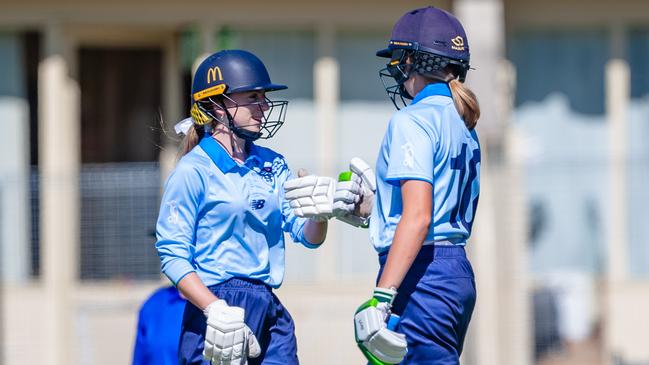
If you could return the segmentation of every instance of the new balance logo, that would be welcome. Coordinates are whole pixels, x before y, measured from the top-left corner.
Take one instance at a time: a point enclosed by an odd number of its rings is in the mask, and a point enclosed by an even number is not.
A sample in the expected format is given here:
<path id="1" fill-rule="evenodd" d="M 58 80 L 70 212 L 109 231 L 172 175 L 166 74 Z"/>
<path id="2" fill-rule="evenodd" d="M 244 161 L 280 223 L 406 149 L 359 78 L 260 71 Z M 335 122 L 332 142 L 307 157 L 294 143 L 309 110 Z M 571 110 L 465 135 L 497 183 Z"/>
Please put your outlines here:
<path id="1" fill-rule="evenodd" d="M 254 210 L 262 209 L 263 208 L 265 204 L 265 200 L 263 199 L 256 199 L 251 201 L 251 208 Z"/>

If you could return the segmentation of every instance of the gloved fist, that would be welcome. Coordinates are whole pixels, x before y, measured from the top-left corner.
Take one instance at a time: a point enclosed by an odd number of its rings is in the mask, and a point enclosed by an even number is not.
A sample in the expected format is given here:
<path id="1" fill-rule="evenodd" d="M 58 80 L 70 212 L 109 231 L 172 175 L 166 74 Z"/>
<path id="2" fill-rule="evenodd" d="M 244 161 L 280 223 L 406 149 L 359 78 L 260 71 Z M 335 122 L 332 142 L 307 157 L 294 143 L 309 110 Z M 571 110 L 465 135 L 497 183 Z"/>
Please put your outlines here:
<path id="1" fill-rule="evenodd" d="M 358 308 L 354 317 L 355 333 L 356 342 L 363 355 L 367 358 L 370 364 L 375 365 L 399 364 L 404 358 L 407 352 L 407 343 L 404 335 L 388 329 L 386 322 L 390 315 L 390 308 L 396 294 L 395 290 L 376 287 L 374 290 L 373 298 L 363 304 Z"/>
<path id="2" fill-rule="evenodd" d="M 286 181 L 284 184 L 285 196 L 296 216 L 309 218 L 318 221 L 325 221 L 332 217 L 333 213 L 333 202 L 335 187 L 335 182 L 333 178 L 323 176 L 310 175 Z"/>
<path id="3" fill-rule="evenodd" d="M 353 226 L 367 228 L 369 224 L 369 217 L 372 209 L 376 184 L 374 171 L 366 162 L 359 158 L 353 158 L 350 162 L 349 166 L 351 171 L 344 172 L 339 175 L 339 179 L 334 197 L 334 215 L 338 219 Z"/>
<path id="4" fill-rule="evenodd" d="M 228 306 L 224 300 L 217 300 L 206 307 L 204 313 L 207 318 L 207 326 L 204 345 L 203 357 L 213 365 L 230 365 L 232 364 L 243 365 L 247 364 L 247 357 L 255 358 L 261 354 L 261 348 L 254 334 L 244 322 L 244 309 L 232 306 Z"/>

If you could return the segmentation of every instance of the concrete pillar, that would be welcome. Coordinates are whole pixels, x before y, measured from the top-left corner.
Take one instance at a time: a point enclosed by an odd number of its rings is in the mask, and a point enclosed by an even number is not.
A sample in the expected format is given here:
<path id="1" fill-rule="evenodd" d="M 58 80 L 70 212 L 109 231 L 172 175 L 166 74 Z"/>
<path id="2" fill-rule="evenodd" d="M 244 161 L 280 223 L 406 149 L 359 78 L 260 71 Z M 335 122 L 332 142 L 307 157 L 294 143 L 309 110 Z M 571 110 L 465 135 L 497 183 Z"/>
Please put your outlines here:
<path id="1" fill-rule="evenodd" d="M 609 133 L 609 189 L 607 240 L 607 276 L 605 312 L 603 320 L 606 330 L 604 334 L 603 359 L 605 364 L 614 364 L 613 355 L 621 349 L 620 345 L 628 342 L 633 343 L 633 331 L 619 329 L 634 322 L 624 308 L 628 308 L 630 303 L 623 303 L 630 295 L 637 295 L 637 289 L 631 289 L 629 284 L 628 261 L 629 230 L 628 215 L 628 196 L 627 192 L 628 182 L 627 162 L 628 152 L 628 110 L 630 102 L 630 69 L 625 57 L 626 34 L 622 26 L 613 26 L 611 30 L 611 42 L 612 56 L 606 67 L 606 108 Z M 635 319 L 641 324 L 645 316 L 635 314 Z M 617 353 L 618 357 L 626 355 Z"/>
<path id="2" fill-rule="evenodd" d="M 335 128 L 339 102 L 339 65 L 335 55 L 335 44 L 336 30 L 332 24 L 322 24 L 317 27 L 317 58 L 314 65 L 314 98 L 316 114 L 316 134 L 314 138 L 316 143 L 317 171 L 313 171 L 314 174 L 330 176 L 338 176 L 335 170 L 337 158 L 337 152 Z M 335 223 L 329 225 L 328 238 L 326 244 L 319 249 L 317 275 L 319 281 L 332 281 L 336 279 L 337 258 L 339 247 L 338 231 Z"/>
<path id="3" fill-rule="evenodd" d="M 78 85 L 69 77 L 69 64 L 65 49 L 65 39 L 60 24 L 50 24 L 45 29 L 44 46 L 45 56 L 39 66 L 39 157 L 41 177 L 40 206 L 41 228 L 40 236 L 42 271 L 42 280 L 45 288 L 46 304 L 42 307 L 45 312 L 43 327 L 46 333 L 45 348 L 39 349 L 42 354 L 44 363 L 55 365 L 65 365 L 74 363 L 72 352 L 72 305 L 71 296 L 72 288 L 77 278 L 79 237 L 80 233 L 79 218 L 80 121 L 79 108 L 79 94 Z"/>
<path id="4" fill-rule="evenodd" d="M 477 364 L 487 363 L 520 365 L 532 363 L 531 346 L 531 326 L 526 257 L 526 201 L 522 186 L 521 168 L 507 152 L 507 130 L 512 109 L 513 87 L 513 71 L 505 62 L 505 32 L 504 5 L 502 0 L 454 0 L 453 12 L 465 27 L 471 54 L 471 66 L 475 68 L 468 73 L 467 84 L 478 96 L 481 109 L 481 117 L 477 128 L 483 147 L 481 184 L 483 188 L 476 224 L 476 229 L 470 241 L 469 252 L 476 271 L 478 300 L 467 346 L 466 362 Z"/>
<path id="5" fill-rule="evenodd" d="M 473 227 L 472 236 L 467 245 L 467 253 L 473 266 L 476 279 L 478 298 L 466 340 L 462 363 L 475 365 L 480 364 L 499 364 L 498 339 L 496 332 L 499 326 L 499 319 L 498 312 L 499 308 L 498 255 L 498 236 L 496 230 L 497 221 L 492 207 L 496 206 L 494 175 L 488 163 L 481 163 L 481 191 L 478 210 L 475 217 L 476 223 Z"/>
<path id="6" fill-rule="evenodd" d="M 189 98 L 189 95 L 181 95 L 182 87 L 181 70 L 178 40 L 177 34 L 170 34 L 164 46 L 163 75 L 164 79 L 162 100 L 163 98 L 162 119 L 165 123 L 162 125 L 163 131 L 162 149 L 159 158 L 160 163 L 161 187 L 166 180 L 168 175 L 175 165 L 176 158 L 178 151 L 178 144 L 174 141 L 182 139 L 182 136 L 176 135 L 173 126 L 186 116 L 190 111 L 182 111 L 182 98 L 185 97 Z"/>
<path id="7" fill-rule="evenodd" d="M 216 30 L 216 25 L 209 22 L 205 22 L 200 25 L 200 32 L 201 48 L 202 52 L 208 55 L 216 51 L 216 45 L 217 43 L 215 38 Z"/>
<path id="8" fill-rule="evenodd" d="M 494 90 L 499 81 L 499 69 L 505 57 L 505 25 L 503 0 L 455 0 L 453 4 L 453 12 L 462 23 L 466 31 L 471 55 L 471 65 L 474 69 L 469 71 L 466 83 L 479 97 L 482 123 L 478 123 L 477 131 L 479 131 L 482 144 L 492 151 L 491 156 L 497 159 L 502 158 L 503 135 L 502 131 L 506 128 L 506 120 L 500 113 L 499 105 L 504 98 L 500 90 Z"/>
<path id="9" fill-rule="evenodd" d="M 200 63 L 204 60 L 210 55 L 216 51 L 216 41 L 215 37 L 216 31 L 216 25 L 208 22 L 200 23 L 199 30 L 199 35 L 201 47 L 201 53 L 194 62 L 192 66 L 192 75 L 194 75 Z"/>
<path id="10" fill-rule="evenodd" d="M 613 56 L 606 66 L 606 105 L 610 139 L 610 196 L 608 248 L 608 278 L 610 282 L 622 282 L 626 280 L 628 275 L 628 233 L 627 174 L 628 116 L 627 112 L 630 104 L 630 73 L 629 66 L 623 57 L 624 32 L 621 28 L 615 27 L 612 33 L 612 42 Z"/>

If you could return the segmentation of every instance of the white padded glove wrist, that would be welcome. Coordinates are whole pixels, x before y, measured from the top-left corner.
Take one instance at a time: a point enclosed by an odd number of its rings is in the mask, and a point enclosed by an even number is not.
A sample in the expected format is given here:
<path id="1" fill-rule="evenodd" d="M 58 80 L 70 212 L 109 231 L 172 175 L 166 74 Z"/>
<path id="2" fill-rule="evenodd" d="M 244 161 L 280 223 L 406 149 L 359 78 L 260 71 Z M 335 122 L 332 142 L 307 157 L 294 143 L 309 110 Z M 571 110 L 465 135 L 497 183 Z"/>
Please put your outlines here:
<path id="1" fill-rule="evenodd" d="M 217 300 L 211 303 L 203 309 L 203 313 L 207 319 L 209 317 L 210 308 L 217 306 L 227 306 L 227 304 L 224 300 L 220 299 Z"/>
<path id="2" fill-rule="evenodd" d="M 301 217 L 310 218 L 317 221 L 325 221 L 332 217 L 333 211 L 333 200 L 335 188 L 335 182 L 333 178 L 322 176 L 311 175 L 290 180 L 284 182 L 285 197 L 296 216 Z"/>
<path id="3" fill-rule="evenodd" d="M 254 334 L 244 322 L 244 316 L 245 312 L 243 308 L 230 306 L 223 300 L 217 300 L 206 307 L 203 311 L 207 318 L 207 325 L 204 344 L 203 357 L 213 365 L 247 364 L 247 357 L 258 357 L 261 353 L 261 348 Z"/>

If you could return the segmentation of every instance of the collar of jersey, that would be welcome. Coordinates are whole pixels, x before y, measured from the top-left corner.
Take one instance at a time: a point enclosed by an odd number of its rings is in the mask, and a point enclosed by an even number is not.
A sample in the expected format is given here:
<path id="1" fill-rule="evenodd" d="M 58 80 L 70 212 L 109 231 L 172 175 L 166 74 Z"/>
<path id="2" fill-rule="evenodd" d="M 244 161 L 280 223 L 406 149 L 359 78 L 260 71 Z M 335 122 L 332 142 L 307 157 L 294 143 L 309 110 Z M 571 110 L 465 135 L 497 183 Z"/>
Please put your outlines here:
<path id="1" fill-rule="evenodd" d="M 450 89 L 447 83 L 431 83 L 426 86 L 416 95 L 411 104 L 415 104 L 420 101 L 430 96 L 439 95 L 443 96 L 452 97 Z"/>
<path id="2" fill-rule="evenodd" d="M 222 146 L 211 136 L 205 136 L 200 142 L 200 146 L 207 154 L 217 167 L 224 173 L 231 170 L 238 165 Z M 250 149 L 248 158 L 246 160 L 246 164 L 252 160 L 260 161 L 260 157 L 257 154 L 258 151 L 256 146 L 252 143 L 250 143 Z"/>

